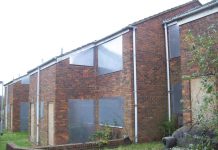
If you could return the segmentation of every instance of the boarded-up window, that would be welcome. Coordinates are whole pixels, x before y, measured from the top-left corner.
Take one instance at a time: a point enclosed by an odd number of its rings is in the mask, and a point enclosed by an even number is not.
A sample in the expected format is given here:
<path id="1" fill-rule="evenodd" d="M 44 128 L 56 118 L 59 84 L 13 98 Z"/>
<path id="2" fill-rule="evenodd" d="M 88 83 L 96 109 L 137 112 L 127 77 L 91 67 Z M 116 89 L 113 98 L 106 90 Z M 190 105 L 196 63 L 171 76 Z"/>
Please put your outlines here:
<path id="1" fill-rule="evenodd" d="M 99 122 L 100 124 L 104 124 L 114 126 L 123 127 L 124 123 L 123 114 L 124 116 L 124 109 L 123 107 L 124 103 L 124 99 L 121 97 L 111 97 L 107 98 L 101 98 L 99 101 Z"/>
<path id="2" fill-rule="evenodd" d="M 78 65 L 89 66 L 93 66 L 94 64 L 94 49 L 87 49 L 89 50 L 80 51 L 76 51 L 73 53 L 72 54 L 70 58 L 70 64 Z"/>
<path id="3" fill-rule="evenodd" d="M 180 38 L 179 29 L 179 25 L 176 24 L 168 27 L 169 39 L 169 46 L 170 58 L 179 57 L 180 55 Z"/>
<path id="4" fill-rule="evenodd" d="M 68 118 L 69 136 L 69 143 L 87 142 L 89 139 L 89 138 L 93 133 L 95 129 L 94 123 L 95 117 L 94 112 L 94 101 L 92 100 L 87 100 L 73 99 L 68 101 Z"/>
<path id="5" fill-rule="evenodd" d="M 214 106 L 216 106 L 215 101 L 214 102 L 214 105 L 211 105 L 211 104 L 208 106 L 206 111 L 202 114 L 200 114 L 200 109 L 201 111 L 202 109 L 202 105 L 206 105 L 204 103 L 204 98 L 210 95 L 206 93 L 206 92 L 202 85 L 202 78 L 196 78 L 191 80 L 191 102 L 192 116 L 192 120 L 195 122 L 197 119 L 199 115 L 203 115 L 204 117 L 204 119 L 208 119 L 208 121 L 212 120 L 213 115 Z M 208 82 L 212 83 L 216 82 L 215 81 L 214 77 L 211 77 L 208 81 Z M 211 101 L 212 102 L 213 104 L 213 101 Z M 215 96 L 214 99 L 215 100 Z"/>
<path id="6" fill-rule="evenodd" d="M 123 69 L 123 65 L 122 50 L 122 36 L 119 37 L 114 39 L 108 42 L 103 44 L 98 47 L 98 74 L 100 75 L 115 72 Z"/>
<path id="7" fill-rule="evenodd" d="M 20 131 L 27 131 L 28 129 L 28 121 L 29 107 L 29 103 L 27 102 L 21 102 L 20 105 Z"/>
<path id="8" fill-rule="evenodd" d="M 44 116 L 44 101 L 41 101 L 40 104 L 40 118 L 43 118 Z"/>
<path id="9" fill-rule="evenodd" d="M 172 85 L 172 90 L 171 94 L 172 100 L 171 104 L 172 112 L 174 115 L 177 115 L 182 113 L 182 104 L 180 100 L 182 99 L 182 87 L 181 83 L 176 83 L 178 84 Z"/>

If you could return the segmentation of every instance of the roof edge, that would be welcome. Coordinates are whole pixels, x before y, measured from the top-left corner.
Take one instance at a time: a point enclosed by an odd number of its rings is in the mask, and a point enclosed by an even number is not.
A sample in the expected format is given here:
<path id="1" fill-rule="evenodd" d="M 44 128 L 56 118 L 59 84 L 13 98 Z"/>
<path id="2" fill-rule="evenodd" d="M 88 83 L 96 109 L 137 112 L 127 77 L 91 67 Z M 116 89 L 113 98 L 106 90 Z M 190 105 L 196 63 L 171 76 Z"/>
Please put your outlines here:
<path id="1" fill-rule="evenodd" d="M 208 9 L 218 6 L 218 1 L 214 1 L 216 2 L 212 2 L 206 3 L 207 4 L 201 6 L 201 7 L 195 9 L 182 14 L 174 17 L 174 18 L 167 20 L 163 21 L 163 24 L 168 24 L 173 22 L 176 21 L 186 18 L 195 14 L 200 13 L 200 12 L 205 10 Z"/>
<path id="2" fill-rule="evenodd" d="M 199 0 L 193 0 L 188 2 L 175 7 L 173 7 L 169 9 L 163 11 L 154 15 L 150 16 L 138 21 L 134 22 L 131 24 L 129 25 L 137 25 L 146 21 L 154 18 L 169 12 L 172 11 L 173 11 L 181 7 L 183 7 L 192 3 L 197 2 L 198 2 L 201 7 L 202 5 Z"/>

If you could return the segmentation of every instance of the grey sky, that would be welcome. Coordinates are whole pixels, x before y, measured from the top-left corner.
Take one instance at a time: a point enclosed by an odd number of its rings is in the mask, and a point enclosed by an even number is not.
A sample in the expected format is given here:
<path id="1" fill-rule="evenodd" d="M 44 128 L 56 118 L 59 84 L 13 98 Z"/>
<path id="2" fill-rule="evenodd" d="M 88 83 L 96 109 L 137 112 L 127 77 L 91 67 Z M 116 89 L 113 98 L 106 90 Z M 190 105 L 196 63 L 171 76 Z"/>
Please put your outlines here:
<path id="1" fill-rule="evenodd" d="M 4 81 L 5 83 L 24 74 L 29 70 L 40 64 L 42 59 L 45 61 L 60 54 L 61 48 L 66 52 L 92 41 L 99 39 L 118 30 L 131 23 L 157 13 L 162 11 L 187 2 L 191 0 L 109 0 L 0 0 L 0 70 L 0 80 Z M 205 3 L 211 0 L 200 0 L 200 2 Z"/>

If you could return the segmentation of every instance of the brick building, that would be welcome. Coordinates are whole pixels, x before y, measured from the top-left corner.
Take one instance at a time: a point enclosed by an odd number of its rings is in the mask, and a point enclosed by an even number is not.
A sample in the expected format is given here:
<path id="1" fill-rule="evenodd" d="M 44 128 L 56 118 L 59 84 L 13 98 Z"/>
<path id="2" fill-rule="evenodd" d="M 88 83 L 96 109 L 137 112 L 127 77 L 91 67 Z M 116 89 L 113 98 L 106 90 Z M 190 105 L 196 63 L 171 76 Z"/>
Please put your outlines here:
<path id="1" fill-rule="evenodd" d="M 192 56 L 188 48 L 188 44 L 185 38 L 190 30 L 194 35 L 201 35 L 207 32 L 209 27 L 214 26 L 217 31 L 218 29 L 218 2 L 214 1 L 203 6 L 178 16 L 177 16 L 170 20 L 164 22 L 166 29 L 165 35 L 168 37 L 168 43 L 169 43 L 167 48 L 169 48 L 170 76 L 171 94 L 172 92 L 171 98 L 171 102 L 176 102 L 173 104 L 179 105 L 183 107 L 183 111 L 178 113 L 183 114 L 183 124 L 191 123 L 194 121 L 197 114 L 197 110 L 201 108 L 199 107 L 201 103 L 202 98 L 202 94 L 206 93 L 201 89 L 201 83 L 202 77 L 198 76 L 194 78 L 190 78 L 186 79 L 184 77 L 190 76 L 199 69 L 195 66 L 190 66 L 188 62 L 191 60 Z M 211 75 L 213 80 L 216 84 L 216 90 L 218 90 L 218 80 L 217 76 Z M 174 100 L 174 94 L 179 94 L 179 99 L 183 99 L 183 103 L 178 103 L 180 102 Z"/>
<path id="2" fill-rule="evenodd" d="M 160 126 L 162 122 L 168 118 L 167 107 L 167 89 L 165 40 L 164 29 L 162 25 L 163 21 L 174 17 L 202 5 L 196 0 L 190 2 L 136 22 L 124 28 L 117 32 L 97 41 L 95 41 L 52 59 L 29 71 L 28 74 L 30 78 L 29 91 L 30 113 L 29 126 L 30 138 L 32 142 L 42 145 L 47 145 L 71 143 L 88 141 L 89 136 L 97 129 L 107 124 L 112 127 L 115 137 L 129 136 L 134 142 L 145 142 L 155 140 L 159 140 L 161 136 Z M 172 65 L 179 65 L 180 61 L 176 59 Z M 179 76 L 174 81 L 181 83 Z"/>
<path id="3" fill-rule="evenodd" d="M 26 75 L 21 77 L 20 77 L 4 85 L 5 87 L 5 128 L 9 130 L 10 131 L 16 132 L 17 131 L 27 131 L 28 129 L 28 114 L 29 104 L 28 100 L 29 96 L 29 79 L 28 75 Z"/>

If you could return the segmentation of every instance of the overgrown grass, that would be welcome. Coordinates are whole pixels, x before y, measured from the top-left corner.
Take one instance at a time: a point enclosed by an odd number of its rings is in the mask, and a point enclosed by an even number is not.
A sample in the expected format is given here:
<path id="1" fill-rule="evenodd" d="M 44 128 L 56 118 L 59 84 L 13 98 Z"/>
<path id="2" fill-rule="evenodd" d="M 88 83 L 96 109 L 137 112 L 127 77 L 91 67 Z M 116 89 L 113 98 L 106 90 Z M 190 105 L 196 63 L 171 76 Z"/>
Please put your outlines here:
<path id="1" fill-rule="evenodd" d="M 138 144 L 133 144 L 126 146 L 121 146 L 115 149 L 112 150 L 162 150 L 164 149 L 164 145 L 162 143 L 158 142 L 150 142 L 152 143 Z M 106 150 L 108 150 L 107 148 Z"/>
<path id="2" fill-rule="evenodd" d="M 9 142 L 11 142 L 15 144 L 20 147 L 31 147 L 31 143 L 28 140 L 28 136 L 27 132 L 13 132 L 15 133 L 9 132 L 3 132 L 5 133 L 1 136 L 0 137 L 0 150 L 5 150 L 6 148 L 6 144 Z"/>

